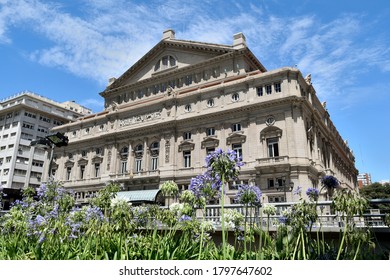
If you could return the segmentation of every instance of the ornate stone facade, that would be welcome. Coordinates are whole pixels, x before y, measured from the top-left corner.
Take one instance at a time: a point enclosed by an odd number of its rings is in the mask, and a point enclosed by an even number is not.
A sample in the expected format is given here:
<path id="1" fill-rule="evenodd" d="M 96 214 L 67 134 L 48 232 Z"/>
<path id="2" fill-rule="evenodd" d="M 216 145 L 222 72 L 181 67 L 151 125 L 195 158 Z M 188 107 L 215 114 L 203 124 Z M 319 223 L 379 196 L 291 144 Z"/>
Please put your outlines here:
<path id="1" fill-rule="evenodd" d="M 229 183 L 228 197 L 233 198 L 237 184 L 250 183 L 260 186 L 264 196 L 264 202 L 275 202 L 297 200 L 292 194 L 291 189 L 301 186 L 304 192 L 308 187 L 319 186 L 319 179 L 328 173 L 336 176 L 345 188 L 356 188 L 356 171 L 353 154 L 338 132 L 317 96 L 310 79 L 304 78 L 298 69 L 289 67 L 268 71 L 248 48 L 243 33 L 235 34 L 231 46 L 175 39 L 174 31 L 168 30 L 163 33 L 163 39 L 120 77 L 110 79 L 110 85 L 100 94 L 105 100 L 105 108 L 102 112 L 88 116 L 53 129 L 65 133 L 69 138 L 69 145 L 56 151 L 55 171 L 56 179 L 63 181 L 65 186 L 74 189 L 81 199 L 100 189 L 109 181 L 117 181 L 127 190 L 156 189 L 165 180 L 175 180 L 184 190 L 188 185 L 191 178 L 203 172 L 206 154 L 218 147 L 237 150 L 245 163 L 241 170 L 239 181 Z"/>

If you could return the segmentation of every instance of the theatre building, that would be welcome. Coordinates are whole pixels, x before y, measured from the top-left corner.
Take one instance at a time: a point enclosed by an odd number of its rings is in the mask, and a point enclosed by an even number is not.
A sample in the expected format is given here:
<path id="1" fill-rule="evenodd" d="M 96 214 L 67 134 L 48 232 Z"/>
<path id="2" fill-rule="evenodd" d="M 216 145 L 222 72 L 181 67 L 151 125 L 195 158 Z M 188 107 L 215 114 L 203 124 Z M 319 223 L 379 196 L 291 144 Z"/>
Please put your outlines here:
<path id="1" fill-rule="evenodd" d="M 260 186 L 265 202 L 279 202 L 296 200 L 300 198 L 291 194 L 300 185 L 303 194 L 308 187 L 320 187 L 320 179 L 325 175 L 333 175 L 340 180 L 342 187 L 352 189 L 356 187 L 357 172 L 353 153 L 340 135 L 332 122 L 324 104 L 319 101 L 308 74 L 305 78 L 297 68 L 288 67 L 268 71 L 249 49 L 244 35 L 240 33 L 233 35 L 232 45 L 225 45 L 176 39 L 174 30 L 168 30 L 163 33 L 162 40 L 119 77 L 110 79 L 108 87 L 100 95 L 105 99 L 105 107 L 103 111 L 80 118 L 74 122 L 55 127 L 52 131 L 65 133 L 69 138 L 68 146 L 56 149 L 51 171 L 55 178 L 63 182 L 65 187 L 75 190 L 78 201 L 85 200 L 111 181 L 118 182 L 125 191 L 144 191 L 157 190 L 164 181 L 173 180 L 183 189 L 187 188 L 191 178 L 205 171 L 205 156 L 217 148 L 236 150 L 245 164 L 241 169 L 239 181 L 229 182 L 226 200 L 234 203 L 233 198 L 239 184 L 254 184 Z"/>

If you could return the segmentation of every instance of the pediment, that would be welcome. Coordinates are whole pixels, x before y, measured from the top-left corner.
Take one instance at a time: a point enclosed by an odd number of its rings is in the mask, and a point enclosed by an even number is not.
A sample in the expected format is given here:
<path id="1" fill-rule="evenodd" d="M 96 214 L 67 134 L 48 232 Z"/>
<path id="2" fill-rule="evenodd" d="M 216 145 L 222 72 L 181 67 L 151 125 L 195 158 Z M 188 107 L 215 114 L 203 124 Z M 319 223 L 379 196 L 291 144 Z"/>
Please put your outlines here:
<path id="1" fill-rule="evenodd" d="M 73 160 L 69 160 L 69 158 L 65 163 L 65 167 L 73 167 L 74 165 L 74 161 Z"/>
<path id="2" fill-rule="evenodd" d="M 227 137 L 226 142 L 227 140 L 227 145 L 229 145 L 233 143 L 244 143 L 246 140 L 246 136 L 239 132 L 233 132 Z"/>
<path id="3" fill-rule="evenodd" d="M 210 137 L 205 137 L 203 141 L 201 143 L 201 148 L 205 148 L 218 147 L 219 145 L 219 139 L 218 139 L 215 137 L 214 137 L 208 136 Z"/>
<path id="4" fill-rule="evenodd" d="M 52 169 L 58 169 L 59 165 L 53 161 L 52 164 L 51 168 L 52 166 Z"/>
<path id="5" fill-rule="evenodd" d="M 279 128 L 275 126 L 270 126 L 264 129 L 260 132 L 260 137 L 261 141 L 263 141 L 267 138 L 274 137 L 278 137 L 279 139 L 282 135 L 282 130 Z"/>
<path id="6" fill-rule="evenodd" d="M 111 84 L 106 89 L 106 91 L 127 85 L 128 85 L 169 72 L 173 70 L 182 68 L 204 62 L 208 60 L 233 51 L 233 50 L 230 46 L 214 44 L 209 44 L 197 42 L 171 39 L 169 40 L 162 40 L 124 73 L 117 79 L 111 81 Z M 167 56 L 172 57 L 176 59 L 176 65 L 165 68 L 161 67 L 156 71 L 155 67 L 158 61 Z"/>
<path id="7" fill-rule="evenodd" d="M 179 148 L 179 152 L 187 150 L 193 150 L 195 145 L 192 140 L 186 140 L 182 141 L 178 146 Z"/>
<path id="8" fill-rule="evenodd" d="M 88 160 L 84 158 L 80 158 L 82 159 L 78 160 L 78 164 L 79 166 L 86 165 L 88 164 Z"/>
<path id="9" fill-rule="evenodd" d="M 92 163 L 101 163 L 103 161 L 103 157 L 99 155 L 95 155 L 92 159 Z"/>

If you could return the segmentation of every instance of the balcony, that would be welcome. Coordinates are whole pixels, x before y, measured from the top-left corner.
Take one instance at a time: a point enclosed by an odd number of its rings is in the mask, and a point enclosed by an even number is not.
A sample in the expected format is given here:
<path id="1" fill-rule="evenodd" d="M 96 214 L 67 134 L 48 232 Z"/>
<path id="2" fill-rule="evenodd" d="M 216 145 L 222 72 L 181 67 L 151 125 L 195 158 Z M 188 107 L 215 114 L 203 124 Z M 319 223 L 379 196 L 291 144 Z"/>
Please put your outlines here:
<path id="1" fill-rule="evenodd" d="M 257 162 L 255 168 L 262 172 L 280 172 L 289 171 L 290 169 L 291 164 L 288 156 L 279 156 L 277 157 L 260 158 L 256 160 Z"/>

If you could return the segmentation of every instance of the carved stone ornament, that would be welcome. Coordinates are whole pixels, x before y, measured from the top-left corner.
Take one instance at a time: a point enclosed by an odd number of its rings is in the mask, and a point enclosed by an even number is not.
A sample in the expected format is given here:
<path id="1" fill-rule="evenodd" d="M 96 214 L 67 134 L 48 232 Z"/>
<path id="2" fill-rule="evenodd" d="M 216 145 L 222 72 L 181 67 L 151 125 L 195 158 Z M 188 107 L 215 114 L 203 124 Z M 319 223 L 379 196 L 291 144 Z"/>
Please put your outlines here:
<path id="1" fill-rule="evenodd" d="M 269 126 L 273 126 L 275 124 L 275 120 L 274 116 L 271 115 L 267 117 L 266 121 L 266 125 Z"/>
<path id="2" fill-rule="evenodd" d="M 308 74 L 305 78 L 306 83 L 309 85 L 311 85 L 312 84 L 311 79 L 311 74 Z"/>
<path id="3" fill-rule="evenodd" d="M 195 145 L 191 140 L 184 140 L 186 141 L 182 141 L 179 145 L 179 152 L 186 150 L 193 150 Z"/>
<path id="4" fill-rule="evenodd" d="M 161 118 L 161 110 L 142 115 L 135 116 L 125 119 L 119 120 L 119 125 L 120 127 L 129 126 L 135 124 L 152 120 L 156 119 Z"/>

